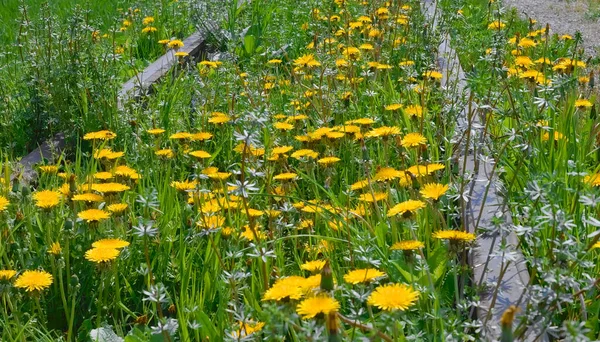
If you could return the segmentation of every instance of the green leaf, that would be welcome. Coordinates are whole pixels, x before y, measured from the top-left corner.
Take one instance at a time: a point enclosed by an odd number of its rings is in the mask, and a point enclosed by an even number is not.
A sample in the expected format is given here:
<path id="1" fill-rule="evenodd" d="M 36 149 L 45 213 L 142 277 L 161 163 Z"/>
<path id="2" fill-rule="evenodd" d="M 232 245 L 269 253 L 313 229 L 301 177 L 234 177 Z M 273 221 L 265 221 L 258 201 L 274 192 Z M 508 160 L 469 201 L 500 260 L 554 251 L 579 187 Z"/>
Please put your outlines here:
<path id="1" fill-rule="evenodd" d="M 197 313 L 196 318 L 201 325 L 201 329 L 202 333 L 203 336 L 207 336 L 209 341 L 218 340 L 218 333 L 210 318 L 203 312 L 201 311 Z"/>
<path id="2" fill-rule="evenodd" d="M 245 50 L 248 55 L 252 55 L 255 51 L 256 46 L 255 48 L 256 38 L 252 35 L 246 35 L 244 38 L 244 46 Z"/>
<path id="3" fill-rule="evenodd" d="M 447 256 L 445 248 L 438 248 L 428 259 L 428 263 L 430 267 L 433 271 L 431 271 L 434 283 L 437 283 L 442 277 L 445 274 L 447 266 Z"/>

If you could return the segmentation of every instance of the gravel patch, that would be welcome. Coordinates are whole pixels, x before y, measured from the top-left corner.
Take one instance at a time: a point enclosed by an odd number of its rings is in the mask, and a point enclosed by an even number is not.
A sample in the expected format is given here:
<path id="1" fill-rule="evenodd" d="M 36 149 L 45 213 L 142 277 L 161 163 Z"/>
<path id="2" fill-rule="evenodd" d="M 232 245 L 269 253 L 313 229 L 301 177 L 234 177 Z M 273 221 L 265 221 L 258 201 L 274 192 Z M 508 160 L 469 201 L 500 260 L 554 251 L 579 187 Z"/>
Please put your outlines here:
<path id="1" fill-rule="evenodd" d="M 578 31 L 582 34 L 583 40 L 583 46 L 587 55 L 598 55 L 600 52 L 600 20 L 594 12 L 600 13 L 600 2 L 597 0 L 504 0 L 503 3 L 507 9 L 512 7 L 516 8 L 519 14 L 524 17 L 529 17 L 536 20 L 543 26 L 548 22 L 552 33 L 565 34 L 574 35 Z"/>

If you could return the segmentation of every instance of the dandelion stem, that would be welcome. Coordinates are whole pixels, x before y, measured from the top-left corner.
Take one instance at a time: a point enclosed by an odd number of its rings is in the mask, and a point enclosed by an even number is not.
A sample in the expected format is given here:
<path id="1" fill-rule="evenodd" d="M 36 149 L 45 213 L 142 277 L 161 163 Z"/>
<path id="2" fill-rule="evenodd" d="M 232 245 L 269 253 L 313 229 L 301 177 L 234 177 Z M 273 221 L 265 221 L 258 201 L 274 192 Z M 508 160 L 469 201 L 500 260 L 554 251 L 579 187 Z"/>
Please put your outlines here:
<path id="1" fill-rule="evenodd" d="M 338 314 L 337 314 L 341 321 L 354 327 L 359 329 L 364 332 L 365 331 L 371 331 L 375 333 L 378 337 L 385 341 L 392 342 L 394 341 L 393 338 L 386 334 L 382 332 L 373 326 L 369 325 L 363 324 L 355 320 L 351 320 L 351 319 L 346 317 L 340 313 L 338 311 Z"/>

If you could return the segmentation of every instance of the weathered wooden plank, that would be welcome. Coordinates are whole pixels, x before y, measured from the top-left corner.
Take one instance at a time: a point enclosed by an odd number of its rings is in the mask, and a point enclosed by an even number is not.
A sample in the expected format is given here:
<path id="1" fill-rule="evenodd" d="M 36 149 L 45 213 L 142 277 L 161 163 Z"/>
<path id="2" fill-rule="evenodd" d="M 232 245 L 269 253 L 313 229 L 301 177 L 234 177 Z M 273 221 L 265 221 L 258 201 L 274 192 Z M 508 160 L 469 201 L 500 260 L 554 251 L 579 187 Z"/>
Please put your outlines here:
<path id="1" fill-rule="evenodd" d="M 178 58 L 174 55 L 175 53 L 172 49 L 168 51 L 145 69 L 124 83 L 118 95 L 118 106 L 121 110 L 124 102 L 132 98 L 136 97 L 152 88 L 150 87 L 170 71 L 178 62 Z M 189 53 L 188 59 L 197 57 L 202 53 L 207 35 L 204 31 L 197 31 L 184 40 L 184 46 L 177 51 Z"/>
<path id="2" fill-rule="evenodd" d="M 18 179 L 24 183 L 29 183 L 37 178 L 37 173 L 34 167 L 46 159 L 49 163 L 53 163 L 58 160 L 65 146 L 65 139 L 64 134 L 59 133 L 20 160 L 15 169 L 11 175 L 11 181 Z"/>

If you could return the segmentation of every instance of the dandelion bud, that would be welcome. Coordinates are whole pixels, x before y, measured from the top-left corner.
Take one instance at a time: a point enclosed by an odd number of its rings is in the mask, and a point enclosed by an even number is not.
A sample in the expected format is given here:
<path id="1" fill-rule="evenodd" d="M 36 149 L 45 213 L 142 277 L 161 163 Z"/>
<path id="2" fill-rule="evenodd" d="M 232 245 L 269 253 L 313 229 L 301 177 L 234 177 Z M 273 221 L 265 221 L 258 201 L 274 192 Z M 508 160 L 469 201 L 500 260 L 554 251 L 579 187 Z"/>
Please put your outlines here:
<path id="1" fill-rule="evenodd" d="M 328 313 L 326 322 L 327 328 L 329 334 L 328 339 L 329 342 L 337 342 L 341 341 L 341 340 L 338 334 L 338 327 L 337 314 L 335 311 L 333 312 Z"/>
<path id="2" fill-rule="evenodd" d="M 24 197 L 25 197 L 29 196 L 31 192 L 29 186 L 27 186 L 23 185 L 22 187 L 21 185 L 21 192 Z"/>
<path id="3" fill-rule="evenodd" d="M 77 191 L 77 185 L 75 181 L 76 177 L 74 174 L 71 174 L 69 177 L 69 191 L 72 193 L 76 193 Z"/>
<path id="4" fill-rule="evenodd" d="M 139 316 L 134 320 L 135 324 L 142 325 L 146 325 L 148 323 L 148 319 L 147 315 L 142 315 L 140 316 Z"/>
<path id="5" fill-rule="evenodd" d="M 17 193 L 19 191 L 20 187 L 20 183 L 18 179 L 16 177 L 12 182 L 12 192 Z"/>
<path id="6" fill-rule="evenodd" d="M 24 214 L 22 212 L 18 211 L 17 210 L 15 219 L 16 223 L 21 222 L 24 218 Z"/>
<path id="7" fill-rule="evenodd" d="M 71 274 L 70 284 L 72 288 L 79 288 L 80 284 L 80 283 L 79 279 L 77 275 L 73 274 L 72 276 Z"/>
<path id="8" fill-rule="evenodd" d="M 334 288 L 334 282 L 333 277 L 332 270 L 330 266 L 329 260 L 327 260 L 321 272 L 321 281 L 320 286 L 321 290 L 326 291 L 332 291 Z"/>
<path id="9" fill-rule="evenodd" d="M 66 220 L 64 224 L 64 230 L 67 231 L 72 231 L 74 227 L 73 221 L 71 220 Z"/>
<path id="10" fill-rule="evenodd" d="M 513 321 L 516 314 L 520 309 L 515 305 L 511 305 L 508 309 L 506 309 L 502 316 L 500 321 L 502 330 L 501 335 L 501 342 L 512 342 L 514 339 L 513 333 L 512 326 Z"/>

